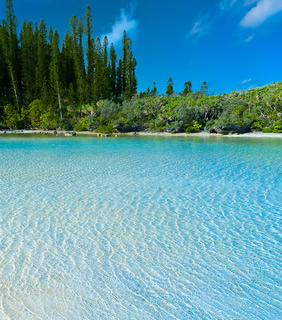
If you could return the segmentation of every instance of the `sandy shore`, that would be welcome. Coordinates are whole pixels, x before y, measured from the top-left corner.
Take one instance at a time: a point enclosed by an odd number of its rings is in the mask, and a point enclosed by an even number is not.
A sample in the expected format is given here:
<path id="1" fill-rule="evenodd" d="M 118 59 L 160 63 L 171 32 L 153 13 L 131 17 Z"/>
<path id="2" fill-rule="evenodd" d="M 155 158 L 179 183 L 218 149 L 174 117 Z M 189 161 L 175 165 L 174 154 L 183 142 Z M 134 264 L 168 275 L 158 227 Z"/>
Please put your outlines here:
<path id="1" fill-rule="evenodd" d="M 150 132 L 143 132 L 121 133 L 114 133 L 109 136 L 154 136 L 177 137 L 201 137 L 206 138 L 210 137 L 227 138 L 235 138 L 233 137 L 242 138 L 282 138 L 282 133 L 271 133 L 253 132 L 242 134 L 231 134 L 227 135 L 217 134 L 211 134 L 207 132 L 203 132 L 189 134 L 185 133 L 176 133 Z M 0 131 L 0 135 L 19 134 L 25 134 L 48 135 L 53 135 L 55 134 L 59 136 L 66 136 L 64 135 L 72 136 L 72 133 L 68 131 L 57 131 L 51 130 L 47 131 L 43 130 L 5 130 Z M 77 136 L 106 136 L 107 134 L 93 132 L 87 131 L 77 132 L 76 133 Z"/>
<path id="2" fill-rule="evenodd" d="M 282 134 L 276 133 L 270 133 L 254 132 L 242 134 L 228 134 L 230 135 L 215 134 L 202 131 L 203 132 L 195 133 L 189 133 L 191 134 L 183 133 L 173 133 L 175 134 L 169 133 L 154 133 L 140 132 L 136 133 L 136 135 L 147 136 L 164 136 L 193 137 L 217 137 L 221 138 L 230 137 L 243 137 L 262 138 L 269 137 L 282 138 Z M 132 134 L 133 133 L 129 134 L 132 135 Z"/>

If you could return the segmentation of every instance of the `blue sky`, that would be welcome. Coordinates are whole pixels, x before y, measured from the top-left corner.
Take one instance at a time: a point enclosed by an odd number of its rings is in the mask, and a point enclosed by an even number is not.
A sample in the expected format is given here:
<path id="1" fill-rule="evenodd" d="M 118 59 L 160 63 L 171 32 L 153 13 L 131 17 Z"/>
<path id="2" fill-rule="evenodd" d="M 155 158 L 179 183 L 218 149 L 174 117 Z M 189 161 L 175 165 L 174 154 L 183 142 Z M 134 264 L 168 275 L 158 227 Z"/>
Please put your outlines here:
<path id="1" fill-rule="evenodd" d="M 156 80 L 158 93 L 165 93 L 168 77 L 172 76 L 175 92 L 183 91 L 183 85 L 185 81 L 192 80 L 193 89 L 199 89 L 203 81 L 207 82 L 209 92 L 221 93 L 261 86 L 282 80 L 282 0 L 199 0 L 195 1 L 187 0 L 176 0 L 172 1 L 162 0 L 67 0 L 13 0 L 14 9 L 20 29 L 24 17 L 27 21 L 39 22 L 42 17 L 48 26 L 58 30 L 62 40 L 72 14 L 83 17 L 87 4 L 91 6 L 93 17 L 94 37 L 106 35 L 114 42 L 116 48 L 120 47 L 120 40 L 124 29 L 128 30 L 128 35 L 134 40 L 133 51 L 138 63 L 137 67 L 138 89 L 143 91 Z M 0 0 L 0 19 L 5 17 L 5 0 Z"/>

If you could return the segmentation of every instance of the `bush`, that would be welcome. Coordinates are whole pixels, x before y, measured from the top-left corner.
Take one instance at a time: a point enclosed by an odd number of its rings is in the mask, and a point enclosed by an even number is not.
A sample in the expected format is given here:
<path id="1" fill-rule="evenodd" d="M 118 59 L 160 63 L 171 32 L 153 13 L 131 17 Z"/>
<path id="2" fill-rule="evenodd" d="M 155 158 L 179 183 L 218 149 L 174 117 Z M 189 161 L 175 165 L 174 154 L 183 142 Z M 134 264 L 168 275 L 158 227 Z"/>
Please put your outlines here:
<path id="1" fill-rule="evenodd" d="M 44 105 L 41 100 L 37 99 L 33 101 L 32 101 L 29 106 L 29 118 L 33 127 L 37 128 L 40 127 L 40 117 L 42 114 L 44 110 Z"/>
<path id="2" fill-rule="evenodd" d="M 159 132 L 163 131 L 164 127 L 166 126 L 166 122 L 163 120 L 155 119 L 150 122 L 150 128 L 152 131 Z"/>
<path id="3" fill-rule="evenodd" d="M 252 129 L 260 129 L 261 130 L 263 128 L 264 124 L 262 122 L 258 121 L 254 122 L 251 126 Z"/>
<path id="4" fill-rule="evenodd" d="M 276 120 L 278 121 L 274 121 L 272 126 L 270 127 L 265 128 L 261 131 L 264 133 L 282 133 L 282 121 L 280 120 Z"/>
<path id="5" fill-rule="evenodd" d="M 112 124 L 106 124 L 108 125 L 102 124 L 101 123 L 98 128 L 94 130 L 94 132 L 103 133 L 113 133 L 117 131 L 114 129 Z"/>
<path id="6" fill-rule="evenodd" d="M 54 112 L 49 111 L 47 112 L 46 112 L 40 116 L 40 125 L 42 129 L 46 129 L 51 130 L 58 128 L 60 125 L 60 120 L 59 115 L 52 113 Z"/>
<path id="7" fill-rule="evenodd" d="M 97 102 L 97 104 L 98 110 L 102 119 L 108 121 L 115 119 L 120 109 L 120 106 L 112 101 L 108 100 L 101 100 Z"/>
<path id="8" fill-rule="evenodd" d="M 207 122 L 205 126 L 206 129 L 210 129 L 215 126 L 215 124 L 216 122 L 212 119 L 208 121 Z"/>
<path id="9" fill-rule="evenodd" d="M 28 114 L 28 110 L 23 107 L 22 109 L 21 107 L 20 113 L 16 108 L 16 107 L 10 104 L 9 104 L 5 106 L 4 107 L 5 125 L 12 129 L 21 129 L 25 128 L 29 126 Z"/>
<path id="10" fill-rule="evenodd" d="M 282 120 L 276 120 L 278 121 L 274 121 L 273 126 L 273 132 L 276 133 L 282 133 Z"/>
<path id="11" fill-rule="evenodd" d="M 185 133 L 196 133 L 200 131 L 201 130 L 199 130 L 192 126 L 187 126 L 189 127 L 186 127 Z"/>
<path id="12" fill-rule="evenodd" d="M 73 130 L 76 131 L 85 131 L 89 130 L 86 128 L 89 126 L 89 122 L 85 119 L 81 119 L 79 123 L 78 124 L 74 126 Z"/>
<path id="13" fill-rule="evenodd" d="M 69 123 L 63 123 L 61 126 L 62 130 L 68 131 L 72 131 L 73 130 L 73 126 Z"/>
<path id="14" fill-rule="evenodd" d="M 261 131 L 264 133 L 272 133 L 273 132 L 273 128 L 272 127 L 269 127 L 265 128 Z"/>
<path id="15" fill-rule="evenodd" d="M 143 124 L 144 123 L 146 119 L 145 100 L 137 97 L 138 96 L 133 96 L 131 100 L 129 101 L 125 100 L 122 105 L 121 110 L 121 121 L 128 124 L 129 125 L 139 124 Z"/>
<path id="16" fill-rule="evenodd" d="M 195 121 L 194 119 L 193 124 L 193 126 L 187 126 L 185 132 L 188 133 L 196 133 L 201 131 L 202 124 L 201 126 L 198 122 L 199 121 Z"/>

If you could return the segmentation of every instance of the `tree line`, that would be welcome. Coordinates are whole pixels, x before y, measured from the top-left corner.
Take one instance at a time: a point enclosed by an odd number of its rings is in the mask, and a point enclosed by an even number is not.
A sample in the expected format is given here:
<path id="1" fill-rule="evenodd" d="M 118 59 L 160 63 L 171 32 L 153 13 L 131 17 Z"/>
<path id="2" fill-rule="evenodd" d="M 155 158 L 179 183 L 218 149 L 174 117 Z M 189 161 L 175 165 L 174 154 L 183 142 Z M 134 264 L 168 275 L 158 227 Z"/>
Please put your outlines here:
<path id="1" fill-rule="evenodd" d="M 47 30 L 46 23 L 42 19 L 39 24 L 23 21 L 22 27 L 18 35 L 17 28 L 17 23 L 13 8 L 12 0 L 6 0 L 6 18 L 0 24 L 0 117 L 14 115 L 15 121 L 26 118 L 26 113 L 34 113 L 35 117 L 45 117 L 47 122 L 54 118 L 56 122 L 65 120 L 66 106 L 72 106 L 72 113 L 79 117 L 82 117 L 82 105 L 94 103 L 102 99 L 116 99 L 120 97 L 130 99 L 137 91 L 137 80 L 135 72 L 137 63 L 132 51 L 132 41 L 124 30 L 122 41 L 122 56 L 118 58 L 113 43 L 109 44 L 108 39 L 93 38 L 92 15 L 89 5 L 86 9 L 84 20 L 73 15 L 70 21 L 70 32 L 66 32 L 60 48 L 59 32 L 51 27 Z M 36 108 L 29 105 L 36 101 Z"/>
<path id="2" fill-rule="evenodd" d="M 155 81 L 152 88 L 137 94 L 137 80 L 135 72 L 137 63 L 132 51 L 132 41 L 124 31 L 122 41 L 122 54 L 119 60 L 113 44 L 109 44 L 106 37 L 102 40 L 98 37 L 94 41 L 91 9 L 87 5 L 84 21 L 74 15 L 70 21 L 70 31 L 66 33 L 60 47 L 59 33 L 50 27 L 48 31 L 43 19 L 39 25 L 24 21 L 21 30 L 17 33 L 16 20 L 13 10 L 12 0 L 6 0 L 6 19 L 0 23 L 0 128 L 20 129 L 24 128 L 55 129 L 82 131 L 87 130 L 99 132 L 128 132 L 145 130 L 149 131 L 180 132 L 194 133 L 204 129 L 219 133 L 240 133 L 252 130 L 259 130 L 265 132 L 282 132 L 282 82 L 276 83 L 260 88 L 220 95 L 208 93 L 207 83 L 203 82 L 200 90 L 193 90 L 191 81 L 184 82 L 184 90 L 180 94 L 174 91 L 172 76 L 167 81 L 166 95 L 159 95 Z"/>

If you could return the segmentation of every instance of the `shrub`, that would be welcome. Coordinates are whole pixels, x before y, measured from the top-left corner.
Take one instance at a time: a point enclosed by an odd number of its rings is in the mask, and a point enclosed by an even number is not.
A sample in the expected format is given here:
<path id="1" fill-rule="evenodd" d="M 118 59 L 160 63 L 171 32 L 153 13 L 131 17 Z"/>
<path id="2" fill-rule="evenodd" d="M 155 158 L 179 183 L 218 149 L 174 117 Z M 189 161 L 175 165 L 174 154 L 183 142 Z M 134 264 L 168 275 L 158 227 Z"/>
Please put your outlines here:
<path id="1" fill-rule="evenodd" d="M 202 125 L 201 126 L 198 122 L 194 120 L 193 122 L 193 126 L 187 126 L 185 132 L 188 133 L 195 133 L 200 132 Z"/>
<path id="2" fill-rule="evenodd" d="M 102 124 L 101 123 L 98 128 L 94 130 L 94 132 L 103 133 L 113 133 L 117 131 L 114 129 L 112 124 L 106 124 L 108 125 Z"/>
<path id="3" fill-rule="evenodd" d="M 41 100 L 37 99 L 30 103 L 29 108 L 29 118 L 33 127 L 37 128 L 40 127 L 40 117 L 42 114 L 44 109 L 44 105 Z"/>
<path id="4" fill-rule="evenodd" d="M 120 106 L 109 100 L 100 100 L 102 101 L 98 101 L 97 105 L 101 118 L 107 121 L 109 121 L 115 118 L 116 118 L 120 108 Z"/>
<path id="5" fill-rule="evenodd" d="M 265 128 L 261 131 L 264 133 L 272 133 L 273 132 L 273 128 L 272 127 L 269 127 Z"/>
<path id="6" fill-rule="evenodd" d="M 5 124 L 6 125 L 12 129 L 21 129 L 26 127 L 29 125 L 29 121 L 27 116 L 28 114 L 28 110 L 23 107 L 19 113 L 16 107 L 10 104 L 4 106 Z"/>
<path id="7" fill-rule="evenodd" d="M 42 129 L 49 129 L 49 130 L 58 128 L 59 127 L 61 123 L 60 118 L 58 114 L 55 114 L 51 111 L 47 111 L 49 112 L 46 112 L 40 116 L 40 125 Z"/>
<path id="8" fill-rule="evenodd" d="M 186 127 L 185 133 L 196 133 L 200 131 L 201 130 L 198 130 L 192 126 L 187 126 L 189 127 Z"/>
<path id="9" fill-rule="evenodd" d="M 87 131 L 87 127 L 89 126 L 89 122 L 85 119 L 81 119 L 78 124 L 74 126 L 73 130 L 76 131 Z"/>
<path id="10" fill-rule="evenodd" d="M 260 129 L 260 131 L 263 127 L 263 123 L 259 122 L 261 121 L 258 121 L 254 122 L 251 126 L 252 129 Z"/>

